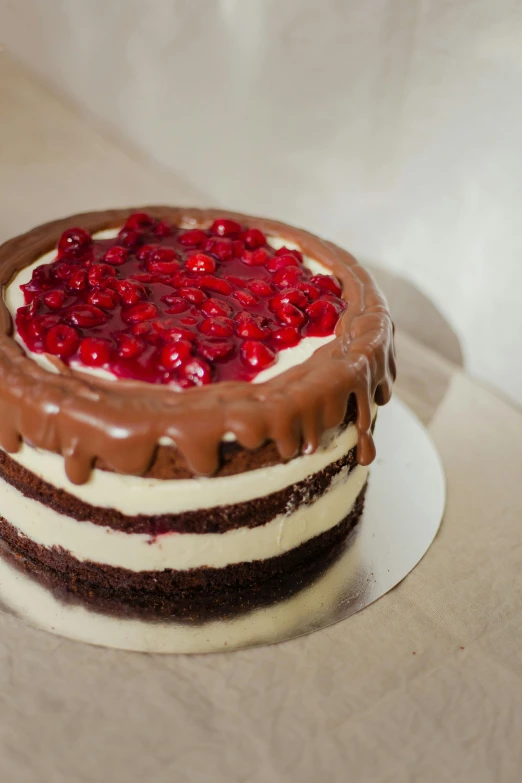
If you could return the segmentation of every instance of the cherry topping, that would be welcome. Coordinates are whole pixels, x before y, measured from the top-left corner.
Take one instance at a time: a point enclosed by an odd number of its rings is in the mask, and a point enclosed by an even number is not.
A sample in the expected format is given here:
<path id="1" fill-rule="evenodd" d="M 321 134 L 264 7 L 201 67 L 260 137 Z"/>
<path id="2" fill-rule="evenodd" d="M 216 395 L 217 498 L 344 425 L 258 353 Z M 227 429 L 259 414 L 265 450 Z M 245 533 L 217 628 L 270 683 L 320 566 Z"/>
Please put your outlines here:
<path id="1" fill-rule="evenodd" d="M 301 326 L 305 321 L 305 317 L 304 313 L 292 304 L 283 304 L 276 310 L 276 314 L 279 321 L 284 324 L 295 327 Z"/>
<path id="2" fill-rule="evenodd" d="M 142 302 L 133 306 L 122 314 L 123 320 L 128 323 L 139 323 L 150 320 L 156 316 L 158 312 L 157 306 L 149 302 Z"/>
<path id="3" fill-rule="evenodd" d="M 235 352 L 235 346 L 230 342 L 224 340 L 209 338 L 210 339 L 198 341 L 198 352 L 206 359 L 212 362 L 221 359 L 225 359 Z"/>
<path id="4" fill-rule="evenodd" d="M 103 286 L 109 278 L 115 277 L 115 270 L 110 264 L 94 264 L 89 268 L 88 275 L 88 281 L 91 286 Z"/>
<path id="5" fill-rule="evenodd" d="M 124 304 L 127 305 L 135 304 L 145 297 L 146 293 L 145 288 L 139 283 L 128 280 L 120 280 L 115 284 L 115 289 Z"/>
<path id="6" fill-rule="evenodd" d="M 179 289 L 179 293 L 182 297 L 188 301 L 198 305 L 202 304 L 207 298 L 205 293 L 199 289 L 194 287 L 183 287 Z"/>
<path id="7" fill-rule="evenodd" d="M 81 341 L 79 352 L 82 363 L 88 366 L 102 366 L 109 362 L 111 351 L 111 346 L 109 341 L 103 338 L 87 337 Z"/>
<path id="8" fill-rule="evenodd" d="M 322 291 L 333 294 L 335 296 L 340 297 L 341 293 L 341 287 L 336 278 L 331 275 L 325 275 L 319 274 L 314 276 L 310 280 L 311 284 L 313 284 Z"/>
<path id="9" fill-rule="evenodd" d="M 233 236 L 237 236 L 241 233 L 242 229 L 240 224 L 233 220 L 224 218 L 215 220 L 210 229 L 210 233 L 220 236 L 228 237 Z"/>
<path id="10" fill-rule="evenodd" d="M 142 231 L 152 227 L 154 224 L 154 220 L 147 213 L 141 212 L 137 212 L 130 215 L 125 224 L 124 228 L 135 231 Z"/>
<path id="11" fill-rule="evenodd" d="M 301 338 L 300 332 L 296 327 L 290 326 L 285 326 L 272 332 L 272 338 L 277 345 L 285 348 L 294 346 L 298 344 Z"/>
<path id="12" fill-rule="evenodd" d="M 104 256 L 104 261 L 107 263 L 118 266 L 124 264 L 128 260 L 129 252 L 126 248 L 116 245 L 108 249 Z"/>
<path id="13" fill-rule="evenodd" d="M 60 290 L 54 290 L 46 293 L 43 299 L 45 303 L 49 309 L 54 310 L 61 308 L 63 306 L 65 299 L 65 295 L 64 291 Z"/>
<path id="14" fill-rule="evenodd" d="M 201 359 L 197 358 L 193 358 L 181 365 L 178 371 L 178 380 L 180 385 L 187 386 L 193 385 L 198 386 L 206 385 L 210 383 L 212 379 L 212 372 L 208 363 Z"/>
<path id="15" fill-rule="evenodd" d="M 84 290 L 87 286 L 87 273 L 85 269 L 80 269 L 75 272 L 68 280 L 67 284 L 67 288 L 74 291 L 80 291 Z"/>
<path id="16" fill-rule="evenodd" d="M 300 264 L 294 256 L 289 254 L 284 254 L 286 255 L 275 256 L 268 261 L 266 265 L 267 270 L 272 273 L 284 268 L 292 266 L 296 267 Z"/>
<path id="17" fill-rule="evenodd" d="M 225 300 L 221 300 L 210 296 L 203 304 L 201 308 L 202 312 L 209 316 L 230 316 L 233 312 L 233 307 Z"/>
<path id="18" fill-rule="evenodd" d="M 311 322 L 308 330 L 310 334 L 327 334 L 331 332 L 337 321 L 338 315 L 336 308 L 331 302 L 321 299 L 312 302 L 305 310 Z"/>
<path id="19" fill-rule="evenodd" d="M 120 337 L 118 353 L 123 358 L 130 359 L 142 353 L 145 348 L 145 344 L 143 341 L 132 335 L 122 335 Z"/>
<path id="20" fill-rule="evenodd" d="M 265 319 L 260 316 L 255 316 L 248 313 L 239 313 L 235 319 L 235 331 L 238 336 L 244 339 L 264 340 L 270 336 L 271 331 Z"/>
<path id="21" fill-rule="evenodd" d="M 274 364 L 276 359 L 276 352 L 272 349 L 263 343 L 252 340 L 246 340 L 242 345 L 240 351 L 241 358 L 245 364 L 252 368 L 260 371 Z"/>
<path id="22" fill-rule="evenodd" d="M 242 262 L 248 266 L 265 266 L 267 262 L 270 258 L 270 256 L 267 250 L 263 248 L 260 248 L 252 252 L 249 250 L 244 252 L 242 255 Z"/>
<path id="23" fill-rule="evenodd" d="M 185 265 L 188 270 L 192 272 L 206 274 L 212 274 L 216 269 L 216 262 L 211 256 L 201 253 L 189 257 Z"/>
<path id="24" fill-rule="evenodd" d="M 241 290 L 233 292 L 232 296 L 244 307 L 254 307 L 259 301 L 256 296 L 251 293 L 247 291 Z"/>
<path id="25" fill-rule="evenodd" d="M 266 244 L 266 239 L 264 234 L 260 230 L 255 228 L 252 228 L 247 230 L 244 236 L 245 244 L 250 250 L 254 250 L 261 247 Z"/>
<path id="26" fill-rule="evenodd" d="M 88 304 L 83 305 L 75 305 L 69 308 L 64 314 L 64 316 L 68 321 L 76 326 L 89 328 L 102 325 L 109 319 L 106 313 L 98 307 Z"/>
<path id="27" fill-rule="evenodd" d="M 95 240 L 83 229 L 70 229 L 60 238 L 57 260 L 36 267 L 30 281 L 22 286 L 25 304 L 16 313 L 18 333 L 32 351 L 53 353 L 67 363 L 76 362 L 88 367 L 105 367 L 116 376 L 182 387 L 200 386 L 219 380 L 252 380 L 256 374 L 276 361 L 278 352 L 296 345 L 306 336 L 332 335 L 339 316 L 345 307 L 339 282 L 330 274 L 314 274 L 304 265 L 301 251 L 283 247 L 274 251 L 261 230 L 247 227 L 227 218 L 217 219 L 210 229 L 181 229 L 141 212 L 131 215 L 117 237 Z"/>
<path id="28" fill-rule="evenodd" d="M 226 296 L 232 294 L 232 287 L 229 282 L 221 278 L 208 275 L 206 275 L 199 281 L 202 288 L 222 294 Z"/>
<path id="29" fill-rule="evenodd" d="M 70 356 L 76 351 L 78 343 L 78 333 L 74 328 L 63 324 L 58 324 L 51 327 L 47 333 L 45 339 L 45 348 L 47 352 L 65 359 Z"/>
<path id="30" fill-rule="evenodd" d="M 229 318 L 222 316 L 215 316 L 217 317 L 207 318 L 201 322 L 199 328 L 201 332 L 207 335 L 223 338 L 229 337 L 233 334 L 234 328 L 233 321 Z"/>
<path id="31" fill-rule="evenodd" d="M 184 340 L 180 340 L 164 347 L 161 354 L 161 361 L 165 368 L 169 369 L 173 369 L 179 366 L 191 356 L 192 352 L 192 344 L 188 341 Z"/>
<path id="32" fill-rule="evenodd" d="M 65 231 L 62 235 L 58 243 L 58 251 L 59 255 L 64 255 L 70 257 L 77 257 L 83 254 L 91 245 L 93 240 L 89 232 L 81 228 L 72 228 Z"/>
<path id="33" fill-rule="evenodd" d="M 114 309 L 118 303 L 118 297 L 115 291 L 105 288 L 107 289 L 97 289 L 90 292 L 88 296 L 88 303 L 102 308 L 108 310 Z"/>
<path id="34" fill-rule="evenodd" d="M 272 309 L 276 310 L 283 305 L 292 304 L 299 308 L 303 309 L 308 305 L 308 300 L 304 292 L 295 287 L 284 289 L 271 300 L 270 305 Z"/>
<path id="35" fill-rule="evenodd" d="M 178 240 L 181 245 L 188 247 L 199 247 L 207 240 L 207 236 L 203 230 L 197 229 L 192 229 L 185 232 L 179 235 Z"/>

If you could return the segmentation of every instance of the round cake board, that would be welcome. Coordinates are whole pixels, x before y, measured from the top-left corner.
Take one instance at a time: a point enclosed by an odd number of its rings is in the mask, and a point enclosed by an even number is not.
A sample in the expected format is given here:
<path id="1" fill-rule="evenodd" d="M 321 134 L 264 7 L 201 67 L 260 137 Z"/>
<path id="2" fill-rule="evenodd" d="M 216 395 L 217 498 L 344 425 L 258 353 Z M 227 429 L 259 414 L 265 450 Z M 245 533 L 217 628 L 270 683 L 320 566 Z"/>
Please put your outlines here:
<path id="1" fill-rule="evenodd" d="M 410 410 L 395 397 L 387 406 L 379 410 L 376 434 L 377 458 L 372 466 L 363 516 L 349 538 L 341 555 L 314 583 L 287 599 L 266 607 L 224 619 L 195 624 L 172 621 L 150 621 L 102 614 L 77 603 L 65 603 L 44 587 L 0 558 L 0 604 L 2 609 L 34 627 L 65 637 L 97 645 L 134 651 L 161 653 L 197 653 L 225 651 L 280 642 L 316 631 L 343 620 L 371 604 L 401 582 L 419 562 L 432 544 L 441 522 L 445 503 L 445 481 L 441 460 L 427 431 Z"/>

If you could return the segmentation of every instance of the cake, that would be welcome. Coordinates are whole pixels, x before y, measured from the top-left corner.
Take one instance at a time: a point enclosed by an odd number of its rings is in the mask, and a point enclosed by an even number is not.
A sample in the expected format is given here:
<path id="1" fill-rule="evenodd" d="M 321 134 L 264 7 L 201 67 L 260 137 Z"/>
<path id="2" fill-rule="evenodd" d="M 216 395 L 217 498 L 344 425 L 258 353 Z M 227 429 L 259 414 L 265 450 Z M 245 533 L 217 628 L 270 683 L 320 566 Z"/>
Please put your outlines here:
<path id="1" fill-rule="evenodd" d="M 301 585 L 334 557 L 361 516 L 370 464 L 376 455 L 372 436 L 377 407 L 389 401 L 395 373 L 392 324 L 386 304 L 370 276 L 348 252 L 307 232 L 275 221 L 221 211 L 163 207 L 91 212 L 48 223 L 10 241 L 0 247 L 0 282 L 4 296 L 0 308 L 0 539 L 4 552 L 47 583 L 85 600 L 174 612 L 182 606 L 215 607 L 231 599 L 237 606 L 273 593 L 275 584 Z"/>

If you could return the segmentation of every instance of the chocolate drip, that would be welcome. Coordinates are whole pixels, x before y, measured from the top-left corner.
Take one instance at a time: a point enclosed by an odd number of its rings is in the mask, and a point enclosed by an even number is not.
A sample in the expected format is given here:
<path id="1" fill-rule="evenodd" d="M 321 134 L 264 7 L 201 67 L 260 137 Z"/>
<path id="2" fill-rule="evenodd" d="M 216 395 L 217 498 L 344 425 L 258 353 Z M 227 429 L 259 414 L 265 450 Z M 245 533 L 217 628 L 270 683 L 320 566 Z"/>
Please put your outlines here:
<path id="1" fill-rule="evenodd" d="M 349 396 L 354 393 L 357 401 L 358 460 L 361 465 L 370 464 L 376 455 L 371 430 L 373 400 L 382 405 L 389 400 L 395 373 L 393 327 L 385 301 L 370 276 L 348 252 L 307 232 L 278 222 L 229 212 L 159 206 L 138 209 L 182 227 L 208 227 L 216 217 L 228 217 L 299 246 L 303 253 L 324 265 L 341 281 L 347 306 L 336 327 L 336 339 L 316 351 L 308 360 L 264 383 L 224 382 L 177 392 L 139 382 L 123 381 L 113 383 L 77 373 L 53 374 L 38 366 L 12 338 L 13 324 L 5 303 L 0 301 L 0 445 L 8 452 L 17 452 L 21 439 L 37 447 L 63 455 L 68 479 L 77 484 L 87 481 L 96 457 L 118 472 L 140 476 L 147 470 L 161 436 L 170 437 L 195 475 L 212 475 L 218 467 L 219 445 L 225 433 L 233 432 L 241 446 L 252 450 L 272 439 L 283 459 L 289 459 L 302 451 L 315 451 L 325 431 L 338 426 L 344 418 Z M 121 226 L 134 208 L 76 215 L 41 226 L 0 246 L 0 286 L 5 287 L 15 274 L 55 247 L 63 230 L 76 225 L 93 232 Z"/>

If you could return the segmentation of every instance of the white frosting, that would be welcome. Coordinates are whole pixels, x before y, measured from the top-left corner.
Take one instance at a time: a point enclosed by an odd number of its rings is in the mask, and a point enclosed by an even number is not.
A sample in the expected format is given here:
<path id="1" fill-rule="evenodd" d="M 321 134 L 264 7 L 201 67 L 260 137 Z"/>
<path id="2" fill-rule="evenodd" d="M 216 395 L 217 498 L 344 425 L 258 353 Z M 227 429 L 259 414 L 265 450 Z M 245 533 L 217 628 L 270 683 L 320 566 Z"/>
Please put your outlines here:
<path id="1" fill-rule="evenodd" d="M 154 538 L 145 534 L 129 534 L 86 522 L 79 522 L 67 516 L 59 514 L 43 504 L 26 497 L 1 479 L 2 515 L 25 536 L 44 547 L 61 546 L 80 560 L 87 560 L 137 571 L 160 571 L 166 568 L 181 570 L 206 566 L 220 568 L 230 564 L 263 560 L 285 553 L 338 524 L 350 511 L 367 478 L 368 468 L 357 466 L 350 474 L 347 467 L 337 475 L 326 493 L 310 505 L 302 505 L 294 511 L 278 516 L 264 525 L 252 528 L 243 527 L 218 534 L 167 533 Z"/>
<path id="2" fill-rule="evenodd" d="M 275 364 L 258 374 L 252 382 L 258 384 L 266 381 L 305 361 L 319 348 L 334 339 L 335 335 L 329 335 L 325 337 L 306 337 L 296 346 L 285 349 L 279 353 Z M 17 309 L 24 305 L 24 296 L 20 286 L 30 281 L 34 270 L 42 264 L 53 262 L 56 256 L 56 250 L 47 253 L 28 266 L 21 270 L 10 282 L 3 293 L 6 304 L 14 320 Z M 45 354 L 29 351 L 15 327 L 13 336 L 35 362 L 48 371 L 55 373 L 59 372 Z M 86 374 L 109 380 L 120 380 L 109 371 L 102 368 L 94 368 L 86 367 L 77 361 L 71 363 L 71 367 Z M 305 257 L 304 263 L 315 274 L 321 273 L 329 274 L 329 270 L 313 259 Z M 117 235 L 119 229 L 109 229 L 95 234 L 94 238 L 101 239 L 111 238 Z M 270 238 L 270 244 L 277 248 L 284 245 L 291 248 L 298 247 L 279 238 Z M 179 387 L 173 385 L 173 390 L 179 391 Z"/>
<path id="3" fill-rule="evenodd" d="M 284 464 L 279 464 L 229 476 L 208 478 L 196 478 L 176 480 L 164 480 L 113 473 L 95 469 L 86 483 L 77 485 L 69 481 L 65 473 L 63 456 L 22 444 L 18 452 L 10 454 L 11 458 L 46 482 L 69 493 L 90 505 L 115 509 L 127 515 L 175 513 L 243 502 L 275 492 L 304 479 L 344 456 L 357 442 L 357 432 L 354 425 L 350 425 L 322 448 L 311 454 L 302 455 Z"/>

